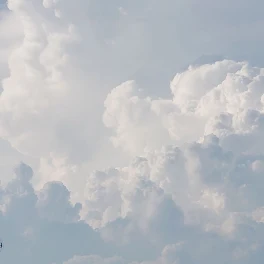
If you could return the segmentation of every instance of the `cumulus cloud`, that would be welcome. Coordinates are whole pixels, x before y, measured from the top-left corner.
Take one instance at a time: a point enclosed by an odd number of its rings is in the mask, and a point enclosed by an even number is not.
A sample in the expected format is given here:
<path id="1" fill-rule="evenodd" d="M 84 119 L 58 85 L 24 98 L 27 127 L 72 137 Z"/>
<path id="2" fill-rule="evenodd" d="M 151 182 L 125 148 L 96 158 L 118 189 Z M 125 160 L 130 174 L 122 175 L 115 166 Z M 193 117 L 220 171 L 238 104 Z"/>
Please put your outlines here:
<path id="1" fill-rule="evenodd" d="M 86 216 L 91 224 L 100 220 L 102 226 L 119 218 L 132 218 L 142 230 L 147 231 L 151 226 L 150 222 L 158 220 L 158 207 L 162 209 L 161 220 L 166 218 L 166 212 L 162 211 L 163 205 L 170 213 L 176 210 L 173 215 L 174 223 L 180 226 L 184 224 L 202 226 L 204 230 L 215 232 L 222 235 L 233 236 L 241 221 L 256 214 L 256 210 L 260 213 L 262 209 L 263 199 L 261 190 L 256 187 L 262 185 L 262 178 L 259 172 L 254 169 L 257 164 L 261 164 L 262 155 L 242 154 L 238 156 L 230 151 L 225 151 L 219 144 L 219 140 L 214 136 L 207 136 L 202 143 L 193 143 L 182 148 L 168 147 L 154 153 L 150 153 L 144 158 L 139 158 L 128 167 L 92 174 L 88 179 L 86 191 L 86 200 L 88 213 Z M 160 221 L 151 231 L 152 235 L 163 226 Z M 173 200 L 175 208 L 166 205 L 166 197 Z"/>
<path id="2" fill-rule="evenodd" d="M 213 134 L 219 137 L 224 144 L 231 136 L 248 138 L 251 133 L 256 137 L 261 132 L 263 81 L 263 68 L 252 67 L 246 62 L 239 62 L 224 60 L 209 64 L 198 66 L 191 66 L 184 72 L 176 74 L 171 83 L 172 99 L 154 99 L 142 96 L 133 81 L 126 82 L 115 88 L 108 96 L 105 102 L 104 123 L 115 131 L 113 139 L 114 144 L 134 154 L 139 154 L 146 149 L 154 149 L 163 145 L 173 143 L 180 144 L 199 140 L 205 135 Z M 246 145 L 247 139 L 242 146 L 246 148 L 260 147 L 258 140 L 258 145 Z"/>
<path id="3" fill-rule="evenodd" d="M 225 151 L 216 136 L 207 136 L 203 142 L 188 144 L 183 147 L 169 146 L 158 151 L 150 152 L 144 157 L 139 157 L 127 167 L 94 172 L 88 179 L 85 192 L 86 196 L 84 222 L 79 220 L 80 204 L 72 204 L 69 200 L 69 191 L 59 182 L 49 182 L 39 192 L 35 192 L 31 184 L 33 173 L 31 168 L 23 163 L 15 169 L 16 177 L 7 186 L 2 188 L 0 193 L 1 207 L 1 224 L 6 227 L 1 236 L 7 246 L 12 244 L 12 248 L 5 248 L 1 256 L 10 263 L 16 263 L 19 258 L 31 263 L 84 263 L 161 264 L 206 262 L 248 263 L 252 261 L 257 261 L 262 257 L 263 237 L 263 204 L 261 168 L 263 157 L 259 155 L 245 154 L 236 155 L 230 151 Z M 39 260 L 43 248 L 49 253 Z M 12 255 L 14 249 L 18 253 Z"/>
<path id="4" fill-rule="evenodd" d="M 0 135 L 11 144 L 14 149 L 37 160 L 29 161 L 42 178 L 38 181 L 43 185 L 51 173 L 54 180 L 63 180 L 68 187 L 75 184 L 70 178 L 87 173 L 81 169 L 82 165 L 89 169 L 111 165 L 110 158 L 115 165 L 124 165 L 123 154 L 111 155 L 114 151 L 108 141 L 109 133 L 102 123 L 101 117 L 104 111 L 103 101 L 112 88 L 123 81 L 133 78 L 143 87 L 141 96 L 130 91 L 135 97 L 131 103 L 138 108 L 138 114 L 142 115 L 142 110 L 151 123 L 152 129 L 157 131 L 159 138 L 151 135 L 146 139 L 143 135 L 148 129 L 134 119 L 130 124 L 117 124 L 121 141 L 115 140 L 115 145 L 123 144 L 134 155 L 145 149 L 145 143 L 155 147 L 171 143 L 167 130 L 163 128 L 164 124 L 171 127 L 169 133 L 180 139 L 196 139 L 195 132 L 181 128 L 176 129 L 174 122 L 186 122 L 177 113 L 174 105 L 162 107 L 148 100 L 149 95 L 161 95 L 169 91 L 165 85 L 177 70 L 203 53 L 229 53 L 232 45 L 227 47 L 222 43 L 232 35 L 237 41 L 250 38 L 248 30 L 239 36 L 238 30 L 218 22 L 226 7 L 226 3 L 218 4 L 205 1 L 197 7 L 195 1 L 187 1 L 182 5 L 169 0 L 161 4 L 146 0 L 134 3 L 114 1 L 109 4 L 99 1 L 79 1 L 77 5 L 69 1 L 25 1 L 12 0 L 8 1 L 7 24 L 1 23 L 3 30 L 7 27 L 20 33 L 8 31 L 12 38 L 19 35 L 18 45 L 8 45 L 11 55 L 8 59 L 9 74 L 4 75 L 0 114 Z M 243 23 L 250 24 L 257 31 L 256 23 L 262 24 L 262 17 L 245 22 L 243 19 L 248 1 L 244 0 L 238 13 L 237 2 L 228 7 L 230 11 L 224 15 L 235 28 L 238 20 L 233 18 L 234 13 L 240 21 L 239 28 Z M 156 112 L 164 111 L 175 112 L 176 117 L 158 123 L 152 112 L 146 110 L 150 103 Z M 142 139 L 133 145 L 127 138 L 131 133 L 137 135 Z M 209 17 L 203 13 L 205 7 L 210 9 L 215 20 L 208 23 Z M 107 126 L 113 126 L 113 119 L 106 117 Z M 117 95 L 117 91 L 113 91 L 107 105 Z M 195 46 L 189 47 L 193 37 L 196 37 Z M 190 117 L 189 122 L 197 122 L 195 118 Z M 207 25 L 207 31 L 202 30 L 203 25 Z M 195 8 L 195 16 L 189 12 Z M 202 129 L 198 121 L 196 129 Z M 136 96 L 142 99 L 136 101 Z M 258 44 L 263 40 L 257 39 Z M 186 19 L 190 23 L 183 23 Z M 5 40 L 9 38 L 2 35 Z M 206 45 L 211 46 L 210 51 Z M 255 10 L 256 6 L 250 6 Z"/>
<path id="5" fill-rule="evenodd" d="M 234 29 L 219 21 L 227 7 L 225 1 L 221 4 L 205 1 L 198 7 L 194 1 L 187 1 L 183 6 L 169 0 L 161 4 L 146 0 L 134 3 L 114 1 L 109 4 L 99 1 L 79 1 L 77 5 L 69 1 L 27 1 L 9 0 L 8 5 L 10 10 L 9 15 L 14 29 L 22 28 L 21 44 L 13 49 L 8 61 L 10 74 L 3 82 L 3 92 L 1 98 L 1 121 L 0 134 L 16 149 L 25 154 L 58 164 L 72 174 L 73 168 L 67 164 L 78 164 L 96 159 L 99 145 L 105 151 L 108 136 L 101 121 L 104 99 L 112 87 L 129 78 L 137 78 L 139 83 L 147 84 L 143 89 L 154 94 L 167 91 L 166 86 L 153 88 L 156 83 L 164 85 L 176 70 L 208 49 L 203 41 L 205 33 L 211 40 L 210 47 L 214 47 L 213 38 L 219 46 L 207 52 L 227 53 L 225 49 L 218 51 L 225 40 L 231 35 L 235 38 L 250 38 L 246 29 L 243 35 L 233 34 Z M 242 24 L 248 2 L 239 3 L 243 8 L 236 10 L 237 2 L 228 7 L 229 12 L 224 15 L 236 27 L 238 20 L 233 18 L 234 13 Z M 256 15 L 256 19 L 246 22 L 258 31 L 255 23 L 262 23 L 262 17 Z M 215 20 L 208 23 L 209 17 L 204 14 L 205 7 L 210 9 Z M 195 47 L 190 47 L 194 31 L 197 39 Z M 208 25 L 207 32 L 201 32 L 204 24 Z M 182 25 L 185 20 L 189 21 L 185 29 Z M 196 8 L 195 15 L 189 13 Z M 193 138 L 193 136 L 188 131 L 187 136 Z M 252 9 L 256 10 L 256 5 L 252 5 Z M 45 144 L 41 143 L 44 136 Z M 171 17 L 175 18 L 172 24 Z M 141 146 L 135 146 L 138 150 Z"/>
<path id="6" fill-rule="evenodd" d="M 49 168 L 53 170 L 52 177 L 56 180 L 64 179 L 66 183 L 73 182 L 64 174 L 76 176 L 75 172 L 84 162 L 88 166 L 99 163 L 97 158 L 105 154 L 104 161 L 100 158 L 100 166 L 104 166 L 110 158 L 112 151 L 112 147 L 108 142 L 108 133 L 105 129 L 101 119 L 103 111 L 103 102 L 108 91 L 137 68 L 144 56 L 139 50 L 144 50 L 142 45 L 144 36 L 137 26 L 125 19 L 118 9 L 121 5 L 114 3 L 107 9 L 101 3 L 82 1 L 77 5 L 69 1 L 27 1 L 9 0 L 8 4 L 10 17 L 14 28 L 22 29 L 22 35 L 19 30 L 19 43 L 15 46 L 10 46 L 11 53 L 8 59 L 9 74 L 1 76 L 3 90 L 1 94 L 0 127 L 0 137 L 9 142 L 12 147 L 26 157 L 32 157 L 37 160 L 30 160 L 35 169 L 44 179 L 40 181 L 42 185 L 46 182 Z M 101 11 L 109 12 L 108 19 L 99 18 Z M 127 53 L 127 46 L 133 47 L 133 51 Z M 1 25 L 6 28 L 11 22 L 7 23 Z M 109 36 L 105 35 L 107 25 Z M 111 158 L 115 163 L 119 158 Z"/>
<path id="7" fill-rule="evenodd" d="M 1 205 L 1 212 L 0 216 L 1 228 L 1 238 L 4 244 L 4 249 L 1 253 L 1 257 L 2 261 L 10 263 L 16 263 L 20 261 L 23 263 L 53 263 L 58 261 L 62 262 L 74 254 L 84 254 L 89 250 L 92 254 L 96 254 L 104 252 L 104 244 L 97 233 L 91 229 L 88 225 L 78 221 L 78 213 L 79 205 L 71 205 L 68 200 L 69 199 L 67 190 L 60 184 L 52 182 L 39 193 L 35 192 L 30 182 L 33 175 L 32 169 L 24 164 L 22 164 L 15 169 L 16 176 L 6 187 L 1 189 L 0 197 Z"/>
<path id="8" fill-rule="evenodd" d="M 9 0 L 6 9 L 1 12 L 0 31 L 0 73 L 1 85 L 0 108 L 0 131 L 1 179 L 4 183 L 0 190 L 0 236 L 4 242 L 4 249 L 0 254 L 1 260 L 6 263 L 75 264 L 118 264 L 261 263 L 263 256 L 264 197 L 262 193 L 264 164 L 263 139 L 264 69 L 259 47 L 263 47 L 263 5 L 260 1 L 236 0 L 232 2 L 192 1 L 132 1 L 64 0 Z M 13 176 L 8 175 L 12 166 L 21 160 L 26 161 L 15 169 Z M 225 55 L 221 56 L 200 56 L 206 53 Z"/>
<path id="9" fill-rule="evenodd" d="M 47 219 L 52 221 L 69 222 L 74 222 L 79 220 L 79 212 L 81 208 L 81 204 L 79 203 L 72 207 L 69 200 L 70 198 L 70 193 L 64 185 L 60 182 L 53 182 L 51 183 L 46 183 L 43 188 L 40 192 L 38 196 L 37 207 L 39 211 L 40 216 Z"/>
<path id="10" fill-rule="evenodd" d="M 180 243 L 181 239 L 188 244 L 196 239 L 197 231 L 201 239 L 209 240 L 208 236 L 214 236 L 217 247 L 230 245 L 230 250 L 226 249 L 224 258 L 229 262 L 247 263 L 251 259 L 257 260 L 261 255 L 262 240 L 254 230 L 262 231 L 262 223 L 263 198 L 261 188 L 263 181 L 261 176 L 262 170 L 263 153 L 261 141 L 262 136 L 263 86 L 263 69 L 250 66 L 247 62 L 224 61 L 198 66 L 191 66 L 184 72 L 177 74 L 171 83 L 172 99 L 154 99 L 142 96 L 134 81 L 125 82 L 113 90 L 108 96 L 105 103 L 104 123 L 114 131 L 113 143 L 133 155 L 143 155 L 127 167 L 95 172 L 88 177 L 86 192 L 86 208 L 88 212 L 85 217 L 89 223 L 103 226 L 102 233 L 105 238 L 121 236 L 127 244 L 131 235 L 131 241 L 139 241 L 131 233 L 140 230 L 147 236 L 152 245 L 158 246 L 160 250 L 168 244 Z M 117 224 L 117 218 L 130 219 L 131 223 L 120 230 Z M 168 219 L 173 220 L 168 231 L 164 222 L 157 221 L 160 209 L 163 221 L 169 213 Z M 176 208 L 159 206 L 158 200 L 168 198 Z M 207 250 L 205 256 L 198 250 L 197 254 L 188 249 L 196 260 L 210 254 Z M 151 230 L 153 221 L 159 223 Z M 163 236 L 167 231 L 173 238 Z M 154 204 L 155 211 L 150 210 Z M 158 142 L 163 137 L 163 143 Z M 142 205 L 144 213 L 140 210 Z M 240 245 L 235 247 L 236 242 Z M 249 249 L 244 251 L 245 246 Z"/>

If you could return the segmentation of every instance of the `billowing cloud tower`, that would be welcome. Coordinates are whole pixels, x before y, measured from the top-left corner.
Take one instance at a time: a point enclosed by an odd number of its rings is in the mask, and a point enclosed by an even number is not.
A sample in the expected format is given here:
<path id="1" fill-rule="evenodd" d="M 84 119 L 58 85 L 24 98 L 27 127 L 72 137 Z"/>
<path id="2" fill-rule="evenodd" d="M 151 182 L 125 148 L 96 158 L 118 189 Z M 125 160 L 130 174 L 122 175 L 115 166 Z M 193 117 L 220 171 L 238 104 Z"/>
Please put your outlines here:
<path id="1" fill-rule="evenodd" d="M 45 0 L 10 0 L 0 8 L 0 160 L 0 238 L 4 246 L 0 253 L 0 262 L 11 264 L 157 264 L 231 263 L 256 264 L 262 263 L 264 242 L 264 199 L 263 190 L 264 178 L 264 64 L 262 52 L 264 19 L 261 11 L 264 5 L 260 0 L 224 1 L 159 1 Z"/>

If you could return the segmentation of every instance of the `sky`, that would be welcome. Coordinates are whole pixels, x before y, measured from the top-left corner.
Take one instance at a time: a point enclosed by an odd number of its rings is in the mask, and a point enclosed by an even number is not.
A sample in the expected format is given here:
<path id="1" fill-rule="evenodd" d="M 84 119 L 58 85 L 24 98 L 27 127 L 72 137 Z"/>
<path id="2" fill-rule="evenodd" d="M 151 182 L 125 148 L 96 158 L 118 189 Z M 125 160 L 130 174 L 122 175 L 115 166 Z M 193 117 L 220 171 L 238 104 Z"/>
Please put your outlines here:
<path id="1" fill-rule="evenodd" d="M 74 0 L 0 0 L 0 229 L 0 240 L 3 244 L 0 254 L 0 262 L 11 264 L 151 264 L 232 264 L 261 264 L 264 256 L 264 198 L 263 191 L 264 177 L 264 69 L 263 0 L 200 0 L 134 0 Z"/>

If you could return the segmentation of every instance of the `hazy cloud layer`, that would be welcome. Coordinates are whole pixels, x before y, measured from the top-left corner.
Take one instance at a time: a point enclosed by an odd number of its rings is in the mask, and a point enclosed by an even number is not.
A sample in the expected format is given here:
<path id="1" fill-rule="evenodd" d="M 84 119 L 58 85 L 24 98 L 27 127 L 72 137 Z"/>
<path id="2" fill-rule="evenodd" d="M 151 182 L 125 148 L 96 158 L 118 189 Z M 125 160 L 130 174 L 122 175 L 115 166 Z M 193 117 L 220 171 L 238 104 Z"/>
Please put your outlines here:
<path id="1" fill-rule="evenodd" d="M 0 262 L 11 264 L 121 264 L 262 263 L 263 253 L 264 197 L 262 193 L 264 165 L 263 137 L 264 127 L 264 59 L 262 54 L 264 21 L 262 12 L 264 5 L 260 0 L 208 1 L 155 1 L 47 0 L 9 0 L 6 6 L 2 6 L 0 14 L 0 171 L 0 237 L 4 242 L 4 248 L 0 253 Z"/>

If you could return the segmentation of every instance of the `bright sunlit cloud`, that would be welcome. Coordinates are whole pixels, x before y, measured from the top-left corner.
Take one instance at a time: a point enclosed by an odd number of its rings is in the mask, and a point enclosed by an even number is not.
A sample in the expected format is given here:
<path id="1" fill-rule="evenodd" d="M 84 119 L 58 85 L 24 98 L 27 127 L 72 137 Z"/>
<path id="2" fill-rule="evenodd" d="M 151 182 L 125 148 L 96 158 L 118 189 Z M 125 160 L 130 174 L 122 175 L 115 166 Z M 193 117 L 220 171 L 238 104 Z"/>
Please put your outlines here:
<path id="1" fill-rule="evenodd" d="M 261 263 L 263 258 L 264 212 L 263 180 L 264 164 L 264 59 L 262 49 L 264 42 L 263 32 L 264 20 L 262 12 L 264 5 L 260 0 L 209 1 L 179 0 L 152 1 L 50 0 L 9 0 L 6 4 L 1 2 L 0 21 L 0 171 L 0 237 L 4 246 L 0 253 L 0 262 L 11 264 L 127 264 Z"/>

